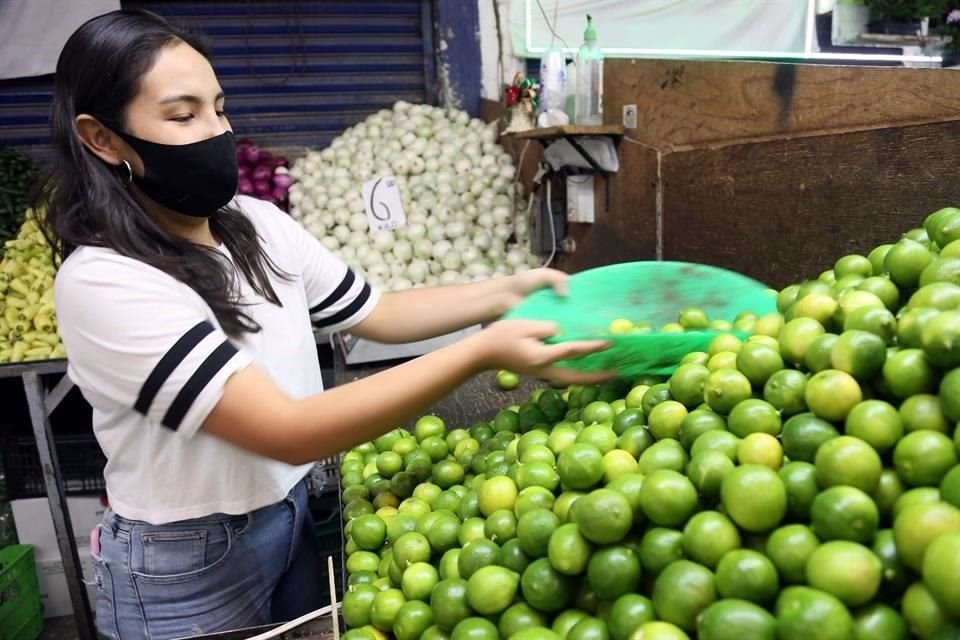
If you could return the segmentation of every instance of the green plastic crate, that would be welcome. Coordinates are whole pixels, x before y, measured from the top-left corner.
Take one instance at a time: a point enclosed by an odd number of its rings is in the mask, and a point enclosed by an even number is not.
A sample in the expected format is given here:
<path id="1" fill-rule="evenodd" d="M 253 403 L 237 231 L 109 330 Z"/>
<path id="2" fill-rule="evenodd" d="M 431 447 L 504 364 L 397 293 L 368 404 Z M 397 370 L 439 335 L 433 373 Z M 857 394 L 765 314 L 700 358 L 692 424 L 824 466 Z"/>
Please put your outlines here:
<path id="1" fill-rule="evenodd" d="M 44 620 L 42 610 L 38 609 L 20 628 L 14 631 L 9 635 L 0 627 L 0 640 L 36 640 L 42 632 L 44 627 Z"/>
<path id="2" fill-rule="evenodd" d="M 35 602 L 29 602 L 18 608 L 0 624 L 0 640 L 34 640 L 39 634 L 43 627 L 43 613 L 41 603 L 38 597 Z"/>
<path id="3" fill-rule="evenodd" d="M 0 638 L 3 632 L 18 631 L 23 621 L 17 613 L 40 608 L 40 600 L 33 549 L 32 545 L 12 545 L 0 549 Z M 8 624 L 7 619 L 18 618 L 16 622 Z"/>

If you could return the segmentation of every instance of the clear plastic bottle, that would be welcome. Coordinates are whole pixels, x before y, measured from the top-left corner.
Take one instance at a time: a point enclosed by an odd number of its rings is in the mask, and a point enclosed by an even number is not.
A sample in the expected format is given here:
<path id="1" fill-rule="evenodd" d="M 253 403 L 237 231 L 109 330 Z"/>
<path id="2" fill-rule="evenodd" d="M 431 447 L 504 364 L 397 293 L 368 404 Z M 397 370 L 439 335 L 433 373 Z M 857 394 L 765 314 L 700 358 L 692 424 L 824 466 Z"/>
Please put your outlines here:
<path id="1" fill-rule="evenodd" d="M 603 53 L 597 41 L 596 31 L 592 24 L 592 17 L 587 15 L 588 25 L 584 34 L 584 42 L 578 51 L 576 57 L 576 62 L 575 125 L 600 125 L 603 121 L 602 111 L 603 75 Z"/>

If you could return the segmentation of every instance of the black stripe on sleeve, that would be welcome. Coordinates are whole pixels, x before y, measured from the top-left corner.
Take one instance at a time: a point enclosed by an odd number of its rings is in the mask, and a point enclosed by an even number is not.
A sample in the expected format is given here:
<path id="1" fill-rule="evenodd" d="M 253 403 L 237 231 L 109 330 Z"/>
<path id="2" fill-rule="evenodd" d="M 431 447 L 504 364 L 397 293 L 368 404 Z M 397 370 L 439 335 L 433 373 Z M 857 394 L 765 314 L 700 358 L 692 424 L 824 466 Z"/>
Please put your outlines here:
<path id="1" fill-rule="evenodd" d="M 362 309 L 369 299 L 371 295 L 371 287 L 365 282 L 363 287 L 355 299 L 349 303 L 346 307 L 331 316 L 314 322 L 313 325 L 318 328 L 323 328 L 336 325 L 348 319 Z"/>
<path id="2" fill-rule="evenodd" d="M 164 426 L 174 431 L 178 429 L 184 417 L 196 399 L 210 381 L 239 350 L 228 340 L 224 340 L 200 365 L 184 385 L 168 409 L 162 421 Z"/>
<path id="3" fill-rule="evenodd" d="M 178 340 L 164 355 L 151 372 L 141 388 L 134 406 L 135 410 L 143 415 L 147 414 L 157 394 L 170 375 L 176 368 L 203 339 L 215 329 L 209 321 L 201 321 L 181 336 Z"/>
<path id="4" fill-rule="evenodd" d="M 344 297 L 353 285 L 356 279 L 356 275 L 352 269 L 348 268 L 344 277 L 340 283 L 324 300 L 309 309 L 309 314 L 313 315 L 328 308 Z"/>

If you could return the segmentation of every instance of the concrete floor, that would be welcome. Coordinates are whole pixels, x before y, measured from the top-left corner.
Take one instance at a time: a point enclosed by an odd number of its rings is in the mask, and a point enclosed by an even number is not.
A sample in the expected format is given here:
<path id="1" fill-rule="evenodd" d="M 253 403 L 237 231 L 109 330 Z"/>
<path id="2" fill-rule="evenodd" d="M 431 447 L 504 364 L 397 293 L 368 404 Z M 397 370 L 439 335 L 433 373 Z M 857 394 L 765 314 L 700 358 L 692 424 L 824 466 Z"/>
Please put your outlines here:
<path id="1" fill-rule="evenodd" d="M 73 616 L 62 616 L 64 617 L 46 618 L 44 628 L 38 640 L 79 640 L 79 634 L 77 626 Z"/>

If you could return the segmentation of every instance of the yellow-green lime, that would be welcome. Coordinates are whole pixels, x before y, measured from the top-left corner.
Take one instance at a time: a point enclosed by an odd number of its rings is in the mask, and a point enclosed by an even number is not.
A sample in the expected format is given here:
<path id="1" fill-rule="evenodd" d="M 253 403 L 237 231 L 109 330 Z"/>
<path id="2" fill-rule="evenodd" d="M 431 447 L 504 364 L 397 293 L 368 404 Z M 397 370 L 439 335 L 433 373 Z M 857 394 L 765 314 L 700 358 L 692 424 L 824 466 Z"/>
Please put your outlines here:
<path id="1" fill-rule="evenodd" d="M 601 548 L 593 553 L 588 563 L 587 578 L 591 588 L 602 600 L 614 600 L 625 594 L 636 592 L 639 588 L 642 571 L 639 556 L 633 549 L 623 545 L 614 545 Z"/>
<path id="2" fill-rule="evenodd" d="M 879 525 L 879 510 L 873 500 L 861 490 L 851 486 L 835 486 L 824 490 L 815 497 L 810 509 L 810 516 L 813 530 L 821 540 L 846 540 L 866 544 L 871 541 Z"/>
<path id="3" fill-rule="evenodd" d="M 767 540 L 765 551 L 766 555 L 775 566 L 780 575 L 787 584 L 800 584 L 805 582 L 805 566 L 810 555 L 819 546 L 820 541 L 809 527 L 799 524 L 792 524 L 777 529 L 771 533 Z"/>
<path id="4" fill-rule="evenodd" d="M 776 640 L 776 619 L 765 609 L 745 600 L 725 599 L 711 604 L 702 614 L 697 623 L 697 636 L 699 640 L 741 640 L 748 638 L 759 640 Z"/>
<path id="5" fill-rule="evenodd" d="M 689 461 L 689 456 L 678 440 L 667 439 L 657 442 L 642 452 L 638 461 L 638 469 L 640 473 L 646 475 L 658 469 L 670 469 L 676 471 L 684 470 Z"/>
<path id="6" fill-rule="evenodd" d="M 787 501 L 786 490 L 782 481 L 776 472 L 766 467 L 758 465 L 744 465 L 735 469 L 724 478 L 721 488 L 721 500 L 725 512 L 739 527 L 747 531 L 760 533 L 773 529 L 780 523 L 786 513 Z M 644 484 L 649 483 L 649 477 Z"/>
<path id="7" fill-rule="evenodd" d="M 668 383 L 671 396 L 677 401 L 689 408 L 693 408 L 703 401 L 703 392 L 704 386 L 710 374 L 710 370 L 703 364 L 688 363 L 680 365 L 673 374 Z"/>
<path id="8" fill-rule="evenodd" d="M 558 457 L 557 468 L 560 480 L 564 487 L 572 489 L 586 489 L 590 488 L 599 482 L 603 476 L 604 471 L 603 462 L 603 455 L 599 448 L 592 444 L 576 443 L 566 448 Z"/>
<path id="9" fill-rule="evenodd" d="M 946 533 L 933 540 L 927 548 L 922 565 L 922 574 L 924 583 L 932 596 L 947 614 L 956 618 L 960 617 L 960 582 L 957 578 L 960 574 L 960 531 Z"/>
<path id="10" fill-rule="evenodd" d="M 893 529 L 894 537 L 900 557 L 907 566 L 919 572 L 922 568 L 925 554 L 930 544 L 942 534 L 960 531 L 960 510 L 944 502 L 938 502 L 927 504 L 918 504 L 905 509 L 896 516 Z"/>
<path id="11" fill-rule="evenodd" d="M 819 640 L 852 640 L 854 625 L 852 616 L 843 603 L 834 596 L 825 592 L 807 587 L 793 586 L 783 590 L 777 600 L 775 610 L 778 627 L 778 640 L 809 640 L 812 634 Z"/>
<path id="12" fill-rule="evenodd" d="M 751 397 L 752 393 L 751 383 L 745 375 L 734 369 L 720 369 L 711 373 L 704 386 L 704 400 L 712 409 L 718 413 L 726 415 L 740 402 Z"/>
<path id="13" fill-rule="evenodd" d="M 828 440 L 818 448 L 814 462 L 817 472 L 817 478 L 820 485 L 825 488 L 844 485 L 858 488 L 869 494 L 875 490 L 883 467 L 880 457 L 876 450 L 860 438 L 845 435 Z"/>
<path id="14" fill-rule="evenodd" d="M 901 610 L 913 636 L 919 638 L 935 638 L 934 634 L 940 630 L 946 628 L 949 622 L 947 614 L 923 582 L 917 581 L 908 588 L 904 594 L 901 604 Z"/>
<path id="15" fill-rule="evenodd" d="M 738 461 L 744 465 L 761 465 L 777 471 L 782 466 L 784 454 L 782 445 L 776 437 L 767 433 L 758 432 L 749 434 L 741 441 L 738 450 Z"/>
<path id="16" fill-rule="evenodd" d="M 907 289 L 916 288 L 923 269 L 932 261 L 933 257 L 928 249 L 921 243 L 904 238 L 895 244 L 887 253 L 884 259 L 884 270 L 889 274 L 891 279 L 898 287 Z"/>
<path id="17" fill-rule="evenodd" d="M 658 469 L 649 474 L 644 480 L 640 495 L 640 504 L 646 517 L 655 524 L 663 526 L 678 526 L 686 522 L 697 509 L 698 501 L 696 488 L 687 477 L 675 471 L 666 469 Z"/>
<path id="18" fill-rule="evenodd" d="M 386 631 L 392 631 L 394 621 L 399 610 L 406 603 L 406 599 L 403 594 L 399 589 L 392 588 L 377 593 L 373 600 L 370 610 L 370 622 L 379 629 Z"/>
<path id="19" fill-rule="evenodd" d="M 958 463 L 958 455 L 953 442 L 945 434 L 934 431 L 914 431 L 903 437 L 895 447 L 893 457 L 894 467 L 905 484 L 911 486 L 938 486 L 948 471 Z"/>
<path id="20" fill-rule="evenodd" d="M 847 605 L 853 607 L 864 605 L 875 597 L 880 587 L 881 579 L 881 562 L 870 549 L 858 543 L 846 541 L 829 541 L 819 546 L 809 557 L 806 569 L 808 584 L 812 587 L 822 590 L 835 596 Z"/>
<path id="21" fill-rule="evenodd" d="M 947 419 L 955 423 L 960 421 L 960 368 L 952 370 L 945 375 L 941 381 L 939 392 L 939 396 L 943 412 Z"/>
<path id="22" fill-rule="evenodd" d="M 681 424 L 679 439 L 682 445 L 689 450 L 700 435 L 710 431 L 726 429 L 726 423 L 723 417 L 713 411 L 704 409 L 696 409 L 688 413 Z"/>
<path id="23" fill-rule="evenodd" d="M 656 405 L 648 417 L 648 428 L 651 434 L 658 440 L 668 438 L 679 439 L 681 425 L 688 412 L 687 408 L 680 402 L 669 400 Z"/>
<path id="24" fill-rule="evenodd" d="M 795 364 L 802 363 L 807 351 L 814 340 L 825 332 L 824 326 L 814 318 L 802 317 L 793 319 L 786 323 L 780 332 L 779 337 L 780 352 L 784 360 Z"/>
<path id="25" fill-rule="evenodd" d="M 659 574 L 662 570 L 675 561 L 684 557 L 683 544 L 683 532 L 674 529 L 657 527 L 651 527 L 643 536 L 640 547 L 640 559 L 644 570 L 653 575 Z"/>
<path id="26" fill-rule="evenodd" d="M 739 532 L 731 520 L 723 514 L 715 511 L 703 511 L 693 516 L 686 524 L 683 531 L 683 549 L 686 557 L 710 568 L 715 568 L 722 557 L 731 551 L 740 547 L 741 541 Z"/>
<path id="27" fill-rule="evenodd" d="M 687 468 L 687 475 L 701 495 L 709 499 L 714 499 L 718 497 L 723 479 L 735 468 L 734 462 L 722 452 L 714 450 L 708 450 L 693 456 Z"/>
<path id="28" fill-rule="evenodd" d="M 716 568 L 716 578 L 717 590 L 721 597 L 739 599 L 765 606 L 773 601 L 779 590 L 779 578 L 777 570 L 772 561 L 760 552 L 747 549 L 735 549 L 723 556 Z"/>
<path id="29" fill-rule="evenodd" d="M 919 394 L 908 398 L 901 404 L 899 411 L 903 423 L 904 431 L 908 433 L 913 431 L 926 430 L 948 433 L 951 427 L 944 414 L 939 396 L 929 394 Z"/>
<path id="30" fill-rule="evenodd" d="M 812 293 L 799 300 L 793 305 L 792 310 L 794 318 L 809 318 L 814 320 L 823 326 L 828 326 L 837 308 L 837 301 L 832 295 L 825 293 Z"/>
<path id="31" fill-rule="evenodd" d="M 815 374 L 807 381 L 804 393 L 805 404 L 816 416 L 830 422 L 840 422 L 844 420 L 852 408 L 862 401 L 863 397 L 861 388 L 855 379 L 849 373 L 833 369 L 828 369 Z"/>
<path id="32" fill-rule="evenodd" d="M 622 540 L 633 525 L 633 509 L 624 495 L 611 489 L 598 489 L 579 499 L 574 514 L 575 520 L 581 533 L 590 541 L 599 544 L 609 544 Z M 651 476 L 645 479 L 644 488 L 650 480 Z M 641 489 L 641 501 L 643 494 L 643 489 Z"/>
<path id="33" fill-rule="evenodd" d="M 695 457 L 701 453 L 708 451 L 718 451 L 722 453 L 732 460 L 736 462 L 738 452 L 740 439 L 736 436 L 728 431 L 724 430 L 711 430 L 701 435 L 695 440 L 691 450 L 691 455 Z"/>
<path id="34" fill-rule="evenodd" d="M 661 620 L 672 623 L 683 629 L 690 631 L 695 630 L 697 619 L 703 611 L 717 599 L 714 574 L 708 568 L 687 560 L 677 560 L 668 566 L 658 575 L 654 584 L 652 599 L 656 613 Z"/>
<path id="35" fill-rule="evenodd" d="M 487 566 L 479 569 L 468 578 L 467 596 L 470 606 L 477 612 L 483 615 L 492 615 L 502 612 L 512 603 L 518 589 L 521 577 L 516 573 L 505 568 L 497 566 Z"/>
<path id="36" fill-rule="evenodd" d="M 764 433 L 777 436 L 782 428 L 780 414 L 774 406 L 765 400 L 751 399 L 742 400 L 731 410 L 727 419 L 727 428 L 737 436 L 743 438 L 753 433 Z"/>

